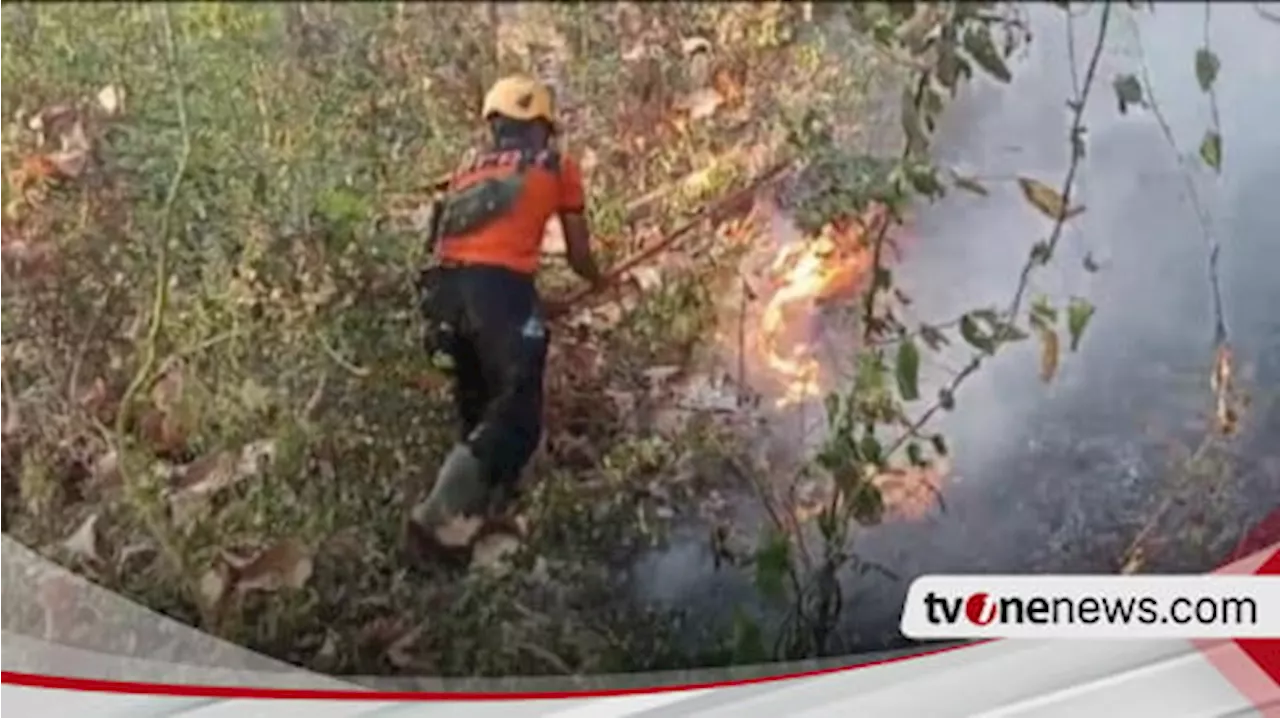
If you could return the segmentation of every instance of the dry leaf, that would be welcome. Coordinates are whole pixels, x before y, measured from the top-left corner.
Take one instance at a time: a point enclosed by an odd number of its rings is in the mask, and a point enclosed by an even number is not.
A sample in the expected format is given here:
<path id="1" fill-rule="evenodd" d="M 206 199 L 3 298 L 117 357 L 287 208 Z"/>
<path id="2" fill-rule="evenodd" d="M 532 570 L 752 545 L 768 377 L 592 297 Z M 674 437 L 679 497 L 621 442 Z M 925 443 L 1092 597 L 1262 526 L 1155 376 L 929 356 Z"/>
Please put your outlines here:
<path id="1" fill-rule="evenodd" d="M 201 600 L 207 609 L 212 609 L 216 607 L 224 600 L 230 588 L 230 582 L 227 569 L 222 564 L 208 570 L 201 578 L 198 589 Z"/>
<path id="2" fill-rule="evenodd" d="M 1067 209 L 1063 196 L 1056 190 L 1035 179 L 1020 177 L 1018 183 L 1026 200 L 1049 218 L 1055 220 L 1066 220 L 1078 215 L 1084 211 L 1084 206 Z"/>
<path id="3" fill-rule="evenodd" d="M 23 427 L 22 416 L 12 402 L 5 402 L 3 406 L 3 418 L 0 422 L 0 437 L 7 439 L 11 437 L 17 436 Z"/>
<path id="4" fill-rule="evenodd" d="M 61 176 L 70 179 L 78 178 L 84 171 L 87 166 L 90 148 L 90 144 L 81 123 L 78 119 L 66 134 L 60 137 L 61 150 L 49 154 L 48 158 Z"/>
<path id="5" fill-rule="evenodd" d="M 114 85 L 106 85 L 98 92 L 97 99 L 100 106 L 108 115 L 114 115 L 118 113 L 122 106 L 124 98 L 124 94 L 123 90 Z"/>
<path id="6" fill-rule="evenodd" d="M 182 494 L 189 496 L 209 495 L 236 482 L 237 456 L 231 451 L 219 451 L 200 458 L 186 466 L 178 468 L 175 474 L 175 489 Z"/>
<path id="7" fill-rule="evenodd" d="M 713 49 L 711 41 L 703 37 L 695 36 L 683 39 L 681 43 L 682 53 L 687 56 L 702 52 L 709 52 Z"/>
<path id="8" fill-rule="evenodd" d="M 744 98 L 744 92 L 740 82 L 734 76 L 728 68 L 723 67 L 715 71 L 712 78 L 712 86 L 722 99 L 725 104 L 731 107 L 736 107 Z"/>
<path id="9" fill-rule="evenodd" d="M 119 458 L 116 452 L 112 450 L 100 455 L 94 462 L 91 468 L 91 477 L 94 484 L 105 487 L 120 484 L 122 477 L 120 471 Z"/>
<path id="10" fill-rule="evenodd" d="M 262 440 L 245 445 L 240 452 L 222 451 L 207 455 L 184 467 L 179 468 L 175 475 L 176 495 L 188 497 L 209 495 L 263 472 L 274 458 L 277 444 L 271 440 Z"/>
<path id="11" fill-rule="evenodd" d="M 260 553 L 238 570 L 238 579 L 235 583 L 235 590 L 243 594 L 254 590 L 269 591 L 277 591 L 285 588 L 298 589 L 302 588 L 310 578 L 313 568 L 313 561 L 309 550 L 300 542 L 295 539 L 285 539 Z"/>
<path id="12" fill-rule="evenodd" d="M 725 100 L 715 88 L 702 88 L 691 93 L 684 97 L 678 102 L 677 107 L 687 111 L 691 119 L 696 120 L 712 117 Z"/>
<path id="13" fill-rule="evenodd" d="M 1215 358 L 1214 370 L 1211 376 L 1211 386 L 1215 396 L 1215 421 L 1219 432 L 1226 436 L 1232 435 L 1238 430 L 1239 412 L 1235 404 L 1233 356 L 1230 346 L 1224 343 L 1218 347 Z"/>
<path id="14" fill-rule="evenodd" d="M 86 169 L 88 161 L 88 156 L 86 151 L 73 150 L 75 151 L 62 151 L 51 153 L 48 158 L 60 176 L 69 179 L 78 178 Z"/>
<path id="15" fill-rule="evenodd" d="M 28 127 L 33 131 L 41 133 L 75 117 L 75 109 L 69 105 L 61 104 L 46 108 L 33 116 L 28 123 Z"/>
<path id="16" fill-rule="evenodd" d="M 1050 383 L 1056 375 L 1059 363 L 1060 350 L 1058 334 L 1053 329 L 1045 328 L 1040 331 L 1041 345 L 1040 377 L 1043 382 Z"/>
<path id="17" fill-rule="evenodd" d="M 640 267 L 633 269 L 630 273 L 631 277 L 642 291 L 651 291 L 662 287 L 664 283 L 662 272 L 658 269 L 654 267 Z"/>
<path id="18" fill-rule="evenodd" d="M 650 383 L 655 384 L 661 384 L 671 379 L 679 374 L 683 369 L 679 366 L 657 366 L 645 370 L 643 374 Z"/>
<path id="19" fill-rule="evenodd" d="M 176 410 L 182 397 L 185 381 L 183 366 L 179 363 L 173 363 L 154 385 L 151 392 L 151 399 L 155 408 L 163 412 L 170 413 Z"/>
<path id="20" fill-rule="evenodd" d="M 97 523 L 99 519 L 99 514 L 95 513 L 88 517 L 70 537 L 64 541 L 63 545 L 65 549 L 75 556 L 93 563 L 99 563 L 102 559 L 98 550 L 98 544 Z"/>

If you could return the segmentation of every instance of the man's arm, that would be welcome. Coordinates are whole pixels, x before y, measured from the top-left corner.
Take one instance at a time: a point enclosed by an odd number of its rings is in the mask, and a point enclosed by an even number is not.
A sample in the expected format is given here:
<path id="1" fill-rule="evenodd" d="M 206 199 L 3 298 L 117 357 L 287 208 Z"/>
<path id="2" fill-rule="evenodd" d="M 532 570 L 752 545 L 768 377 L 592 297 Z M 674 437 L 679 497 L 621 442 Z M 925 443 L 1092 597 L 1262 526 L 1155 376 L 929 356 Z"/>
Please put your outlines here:
<path id="1" fill-rule="evenodd" d="M 559 209 L 558 213 L 566 246 L 568 263 L 575 273 L 596 287 L 603 283 L 603 276 L 596 262 L 591 247 L 589 226 L 585 211 L 585 192 L 581 173 L 577 163 L 570 158 L 564 157 L 561 164 Z"/>
<path id="2" fill-rule="evenodd" d="M 579 276 L 594 286 L 600 286 L 603 282 L 604 278 L 595 260 L 590 243 L 590 234 L 586 217 L 582 212 L 564 212 L 559 215 L 567 252 L 567 258 L 570 268 Z"/>

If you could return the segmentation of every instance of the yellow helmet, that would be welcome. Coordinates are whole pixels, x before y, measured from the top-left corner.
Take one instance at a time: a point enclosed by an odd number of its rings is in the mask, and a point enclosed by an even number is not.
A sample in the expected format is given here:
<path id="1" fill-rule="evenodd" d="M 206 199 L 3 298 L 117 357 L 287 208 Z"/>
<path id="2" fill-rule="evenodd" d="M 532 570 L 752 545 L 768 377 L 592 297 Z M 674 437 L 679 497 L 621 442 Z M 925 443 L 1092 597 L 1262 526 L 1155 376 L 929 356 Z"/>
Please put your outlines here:
<path id="1" fill-rule="evenodd" d="M 555 123 L 555 115 L 554 101 L 550 89 L 543 83 L 531 77 L 523 75 L 512 75 L 504 78 L 495 83 L 485 96 L 481 115 L 486 120 L 497 114 L 517 120 L 529 120 L 542 119 L 551 124 Z"/>

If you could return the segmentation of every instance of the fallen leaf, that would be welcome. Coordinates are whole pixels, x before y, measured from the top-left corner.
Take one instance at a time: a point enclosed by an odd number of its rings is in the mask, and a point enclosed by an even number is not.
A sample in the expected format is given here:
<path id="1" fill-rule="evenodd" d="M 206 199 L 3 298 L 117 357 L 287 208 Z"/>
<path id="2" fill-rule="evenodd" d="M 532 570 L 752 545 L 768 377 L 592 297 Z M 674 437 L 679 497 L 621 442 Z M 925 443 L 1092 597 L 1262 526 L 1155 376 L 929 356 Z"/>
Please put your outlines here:
<path id="1" fill-rule="evenodd" d="M 679 101 L 678 108 L 688 111 L 690 118 L 694 120 L 706 119 L 714 115 L 725 100 L 715 88 L 703 88 L 690 93 Z"/>
<path id="2" fill-rule="evenodd" d="M 714 72 L 712 78 L 712 86 L 722 99 L 725 105 L 732 108 L 738 107 L 746 97 L 741 83 L 728 68 L 722 67 Z"/>
<path id="3" fill-rule="evenodd" d="M 62 176 L 69 179 L 74 179 L 80 176 L 87 166 L 89 154 L 91 147 L 81 122 L 77 119 L 68 131 L 59 138 L 61 147 L 59 151 L 50 154 L 48 158 Z"/>
<path id="4" fill-rule="evenodd" d="M 236 479 L 237 456 L 231 451 L 220 451 L 202 457 L 183 467 L 179 467 L 175 473 L 175 489 L 182 494 L 190 496 L 211 494 L 234 483 Z"/>
<path id="5" fill-rule="evenodd" d="M 168 413 L 176 410 L 184 392 L 185 378 L 184 368 L 180 362 L 172 363 L 154 385 L 151 392 L 151 400 L 156 409 Z"/>
<path id="6" fill-rule="evenodd" d="M 696 36 L 683 39 L 681 43 L 682 53 L 687 56 L 696 54 L 700 52 L 710 52 L 712 48 L 711 41 L 703 37 Z"/>
<path id="7" fill-rule="evenodd" d="M 174 487 L 178 495 L 190 497 L 210 495 L 244 480 L 261 474 L 274 458 L 277 446 L 271 439 L 248 443 L 239 452 L 221 451 L 207 455 L 175 471 Z"/>
<path id="8" fill-rule="evenodd" d="M 100 515 L 94 513 L 84 520 L 79 527 L 63 544 L 64 548 L 74 556 L 93 563 L 99 563 L 102 559 L 98 549 L 98 542 L 97 523 Z"/>
<path id="9" fill-rule="evenodd" d="M 120 88 L 114 85 L 106 85 L 98 92 L 97 99 L 100 107 L 109 115 L 114 115 L 118 113 L 122 106 L 124 98 L 124 91 Z"/>
<path id="10" fill-rule="evenodd" d="M 313 568 L 313 561 L 310 551 L 297 539 L 285 539 L 263 551 L 238 570 L 238 578 L 235 582 L 235 590 L 241 594 L 256 590 L 265 591 L 276 591 L 287 588 L 294 589 L 301 589 L 310 578 Z"/>
<path id="11" fill-rule="evenodd" d="M 683 369 L 679 366 L 657 366 L 644 370 L 643 374 L 647 380 L 653 384 L 661 384 L 671 379 L 679 374 Z"/>
<path id="12" fill-rule="evenodd" d="M 88 160 L 88 155 L 86 151 L 74 150 L 70 151 L 62 151 L 51 153 L 48 158 L 60 176 L 69 179 L 74 179 L 82 175 L 87 166 Z"/>
<path id="13" fill-rule="evenodd" d="M 119 458 L 116 452 L 112 450 L 101 455 L 94 461 L 90 472 L 93 483 L 101 487 L 114 486 L 121 482 L 122 476 L 120 471 Z"/>
<path id="14" fill-rule="evenodd" d="M 230 586 L 229 576 L 226 567 L 221 564 L 208 570 L 201 578 L 198 589 L 200 597 L 206 609 L 214 609 L 223 601 L 228 593 Z"/>
<path id="15" fill-rule="evenodd" d="M 47 141 L 47 132 L 57 132 L 60 127 L 65 127 L 68 122 L 74 122 L 76 115 L 74 108 L 69 105 L 62 104 L 46 108 L 33 116 L 28 123 L 29 128 L 40 135 L 39 140 L 41 145 Z"/>

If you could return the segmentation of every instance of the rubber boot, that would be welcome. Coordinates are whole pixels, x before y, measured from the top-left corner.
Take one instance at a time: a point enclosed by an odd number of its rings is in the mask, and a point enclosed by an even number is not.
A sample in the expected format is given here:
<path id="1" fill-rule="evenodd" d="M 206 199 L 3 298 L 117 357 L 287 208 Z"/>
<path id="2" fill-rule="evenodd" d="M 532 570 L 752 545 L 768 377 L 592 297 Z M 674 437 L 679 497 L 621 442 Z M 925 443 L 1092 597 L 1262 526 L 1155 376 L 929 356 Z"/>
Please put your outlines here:
<path id="1" fill-rule="evenodd" d="M 436 482 L 427 498 L 412 509 L 406 529 L 407 548 L 420 560 L 459 558 L 469 551 L 470 541 L 486 511 L 490 495 L 485 477 L 483 464 L 466 444 L 457 444 L 446 458 L 438 472 Z M 476 519 L 475 527 L 468 527 L 468 519 Z"/>

